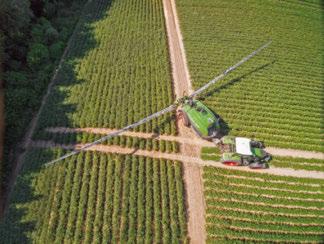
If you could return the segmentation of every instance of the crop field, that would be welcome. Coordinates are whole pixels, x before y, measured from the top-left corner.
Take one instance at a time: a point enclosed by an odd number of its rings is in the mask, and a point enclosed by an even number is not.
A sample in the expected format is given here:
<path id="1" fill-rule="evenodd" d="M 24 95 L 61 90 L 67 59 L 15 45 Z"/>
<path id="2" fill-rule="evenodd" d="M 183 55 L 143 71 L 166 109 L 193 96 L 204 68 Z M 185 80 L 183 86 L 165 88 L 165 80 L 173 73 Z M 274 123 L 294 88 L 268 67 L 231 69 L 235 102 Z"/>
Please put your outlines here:
<path id="1" fill-rule="evenodd" d="M 298 170 L 298 169 L 307 170 L 311 170 L 324 172 L 324 160 L 318 159 L 308 159 L 302 158 L 284 157 L 274 156 L 270 162 L 271 166 L 287 168 L 292 168 Z"/>
<path id="2" fill-rule="evenodd" d="M 324 231 L 324 193 L 323 188 L 324 180 L 318 180 L 277 176 L 208 167 L 205 167 L 203 176 L 207 209 L 206 212 L 206 228 L 208 236 L 208 242 L 212 242 L 217 243 L 221 241 L 227 241 L 236 242 L 240 241 L 263 242 L 271 243 L 278 242 L 287 242 L 291 243 L 306 242 L 314 242 L 319 243 L 323 241 Z"/>
<path id="3" fill-rule="evenodd" d="M 44 163 L 64 152 L 56 150 L 42 150 L 38 149 L 30 152 L 26 158 L 23 171 L 17 182 L 12 198 L 9 213 L 0 227 L 1 243 L 25 243 L 25 241 L 43 243 L 60 243 L 64 242 L 87 243 L 133 243 L 137 242 L 142 243 L 178 243 L 186 239 L 186 222 L 181 164 L 177 162 L 140 157 L 86 152 L 66 160 L 61 164 L 47 168 L 39 168 Z"/>
<path id="4" fill-rule="evenodd" d="M 94 0 L 88 4 L 88 11 L 82 18 L 62 68 L 59 72 L 55 86 L 41 115 L 36 137 L 42 137 L 41 131 L 46 127 L 93 127 L 120 128 L 145 117 L 167 106 L 173 102 L 172 86 L 162 4 L 162 0 L 137 0 L 133 1 L 123 0 L 114 1 L 106 0 Z M 156 130 L 166 134 L 176 134 L 175 122 L 170 123 L 170 115 L 166 115 L 141 126 L 137 130 L 148 132 Z"/>
<path id="5" fill-rule="evenodd" d="M 267 145 L 305 150 L 324 151 L 323 142 L 323 92 L 324 88 L 323 77 L 323 33 L 321 1 L 279 1 L 269 0 L 261 1 L 255 0 L 251 1 L 189 0 L 176 0 L 177 9 L 185 46 L 190 73 L 194 87 L 197 88 L 251 52 L 269 39 L 273 41 L 270 47 L 222 81 L 207 93 L 205 99 L 206 104 L 222 117 L 230 129 L 230 134 L 251 137 L 265 141 Z"/>
<path id="6" fill-rule="evenodd" d="M 219 148 L 215 147 L 203 147 L 201 150 L 201 152 L 200 157 L 204 160 L 210 160 L 217 161 L 217 162 L 221 160 L 221 152 Z"/>

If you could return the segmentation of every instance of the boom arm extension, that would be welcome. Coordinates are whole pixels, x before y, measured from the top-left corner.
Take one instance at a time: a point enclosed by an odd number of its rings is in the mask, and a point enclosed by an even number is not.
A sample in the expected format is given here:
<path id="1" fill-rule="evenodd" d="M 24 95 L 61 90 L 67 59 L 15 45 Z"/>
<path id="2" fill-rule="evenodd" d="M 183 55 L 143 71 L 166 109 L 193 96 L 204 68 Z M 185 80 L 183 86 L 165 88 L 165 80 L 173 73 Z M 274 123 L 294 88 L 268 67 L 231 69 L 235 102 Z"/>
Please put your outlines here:
<path id="1" fill-rule="evenodd" d="M 180 98 L 173 104 L 166 108 L 147 117 L 137 122 L 111 133 L 109 133 L 105 136 L 91 143 L 85 145 L 78 149 L 73 150 L 73 151 L 45 164 L 46 167 L 54 164 L 73 155 L 77 154 L 83 150 L 84 150 L 111 138 L 117 136 L 126 131 L 134 128 L 151 120 L 176 109 L 178 105 L 184 102 L 184 98 Z M 256 55 L 271 44 L 271 40 L 244 58 L 234 65 L 225 70 L 225 71 L 191 94 L 190 93 L 189 98 L 193 98 L 207 89 L 218 81 L 224 78 L 228 74 L 233 71 L 247 61 Z"/>
<path id="2" fill-rule="evenodd" d="M 217 76 L 206 84 L 191 94 L 189 97 L 191 97 L 191 98 L 201 93 L 214 84 L 218 81 L 224 78 L 225 76 L 233 71 L 247 61 L 256 55 L 271 44 L 272 41 L 270 41 L 268 42 L 244 58 L 234 65 L 225 70 L 224 72 Z"/>
<path id="3" fill-rule="evenodd" d="M 74 150 L 71 152 L 61 157 L 49 162 L 44 165 L 48 166 L 53 164 L 59 161 L 69 157 L 78 153 L 83 150 L 107 140 L 113 137 L 117 136 L 122 133 L 138 126 L 147 122 L 164 114 L 172 111 L 176 109 L 178 107 L 174 104 L 173 104 L 168 107 L 145 118 L 133 124 L 127 126 L 114 132 L 112 132 L 101 138 L 91 143 L 89 143 L 78 149 Z"/>

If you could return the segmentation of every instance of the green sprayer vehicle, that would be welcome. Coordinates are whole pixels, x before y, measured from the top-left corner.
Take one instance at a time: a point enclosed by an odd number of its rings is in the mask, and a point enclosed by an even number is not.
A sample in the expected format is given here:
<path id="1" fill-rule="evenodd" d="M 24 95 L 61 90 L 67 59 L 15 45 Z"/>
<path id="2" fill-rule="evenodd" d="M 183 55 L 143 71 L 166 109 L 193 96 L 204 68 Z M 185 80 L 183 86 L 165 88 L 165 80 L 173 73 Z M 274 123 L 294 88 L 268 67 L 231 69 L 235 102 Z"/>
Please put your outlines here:
<path id="1" fill-rule="evenodd" d="M 215 144 L 219 145 L 222 153 L 222 157 L 221 162 L 226 165 L 231 166 L 248 166 L 253 169 L 264 169 L 268 167 L 267 162 L 271 159 L 271 155 L 264 150 L 264 144 L 261 142 L 241 137 L 225 136 L 221 138 L 222 134 L 221 131 L 220 118 L 218 117 L 205 105 L 201 101 L 188 98 L 186 98 L 183 103 L 179 112 L 185 126 L 190 127 L 202 138 L 211 141 L 218 142 Z"/>
<path id="2" fill-rule="evenodd" d="M 207 140 L 211 140 L 219 136 L 221 127 L 220 128 L 219 118 L 206 106 L 200 101 L 192 99 L 186 99 L 183 104 L 179 112 L 183 120 L 184 125 L 188 127 L 191 125 L 195 132 L 201 137 Z"/>

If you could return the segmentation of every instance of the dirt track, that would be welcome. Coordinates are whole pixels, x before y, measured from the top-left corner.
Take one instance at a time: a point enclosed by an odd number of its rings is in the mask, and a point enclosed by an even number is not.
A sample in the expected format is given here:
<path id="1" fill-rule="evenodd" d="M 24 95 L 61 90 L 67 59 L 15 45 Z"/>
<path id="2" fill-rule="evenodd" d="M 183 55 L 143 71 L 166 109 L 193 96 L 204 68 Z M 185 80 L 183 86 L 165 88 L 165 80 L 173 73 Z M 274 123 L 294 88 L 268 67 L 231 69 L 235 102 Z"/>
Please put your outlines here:
<path id="1" fill-rule="evenodd" d="M 166 25 L 170 58 L 171 62 L 174 90 L 177 98 L 190 94 L 192 90 L 187 63 L 177 16 L 176 8 L 174 0 L 163 0 L 164 13 Z M 184 170 L 184 179 L 186 190 L 187 216 L 188 218 L 188 233 L 191 243 L 205 243 L 206 238 L 205 223 L 205 204 L 203 194 L 203 186 L 201 178 L 201 168 L 196 165 L 189 165 L 187 160 L 180 160 L 183 162 Z M 181 154 L 195 157 L 199 157 L 200 149 L 199 147 L 188 144 L 182 144 L 180 148 Z M 194 136 L 192 131 L 182 125 L 181 121 L 178 120 L 177 123 L 179 131 L 179 136 L 182 138 L 190 138 L 194 140 Z"/>
<path id="2" fill-rule="evenodd" d="M 317 159 L 323 159 L 324 161 L 324 153 L 308 151 L 299 150 L 291 149 L 276 148 L 272 147 L 267 147 L 267 150 L 270 154 L 280 156 L 287 156 L 294 157 L 307 158 L 312 159 L 310 158 Z"/>
<path id="3" fill-rule="evenodd" d="M 146 139 L 153 138 L 170 141 L 175 141 L 180 143 L 185 144 L 191 145 L 196 147 L 195 152 L 196 150 L 195 156 L 198 150 L 199 152 L 201 147 L 214 147 L 215 145 L 214 143 L 202 139 L 198 137 L 192 133 L 191 129 L 185 128 L 181 128 L 182 132 L 184 132 L 184 136 L 159 135 L 151 133 L 136 132 L 128 131 L 123 133 L 123 135 L 142 138 Z M 292 149 L 279 148 L 271 147 L 267 147 L 266 150 L 271 154 L 275 156 L 286 156 L 290 157 L 303 158 L 324 159 L 324 153 L 319 152 L 307 151 Z M 104 135 L 113 132 L 117 131 L 116 129 L 100 128 L 74 128 L 57 127 L 53 128 L 49 128 L 45 130 L 52 133 L 62 133 L 85 132 L 98 134 L 102 134 Z M 307 163 L 308 165 L 312 163 Z"/>
<path id="4" fill-rule="evenodd" d="M 108 153 L 130 154 L 140 156 L 144 156 L 156 158 L 160 158 L 184 162 L 186 168 L 189 168 L 190 172 L 193 176 L 199 172 L 191 169 L 199 168 L 203 166 L 211 166 L 221 168 L 229 169 L 229 167 L 219 162 L 208 160 L 204 160 L 199 157 L 192 156 L 184 154 L 165 153 L 156 151 L 150 151 L 138 149 L 130 148 L 126 148 L 119 146 L 95 145 L 85 150 L 92 151 L 98 151 Z M 272 168 L 261 170 L 263 169 L 258 170 L 257 172 L 260 173 L 270 174 L 282 176 L 292 176 L 294 177 L 305 178 L 324 179 L 324 172 L 301 170 L 296 170 L 288 168 L 282 168 L 270 167 Z M 78 149 L 85 144 L 68 145 L 60 144 L 56 144 L 52 142 L 48 141 L 35 141 L 30 144 L 31 147 L 38 148 L 61 148 L 69 150 L 74 149 Z M 233 167 L 233 169 L 255 173 L 256 171 L 246 167 Z M 195 177 L 188 179 L 190 181 L 195 180 L 193 181 L 201 180 L 201 178 L 198 179 Z M 190 186 L 196 187 L 198 186 L 194 184 Z M 202 192 L 199 192 L 202 197 Z"/>

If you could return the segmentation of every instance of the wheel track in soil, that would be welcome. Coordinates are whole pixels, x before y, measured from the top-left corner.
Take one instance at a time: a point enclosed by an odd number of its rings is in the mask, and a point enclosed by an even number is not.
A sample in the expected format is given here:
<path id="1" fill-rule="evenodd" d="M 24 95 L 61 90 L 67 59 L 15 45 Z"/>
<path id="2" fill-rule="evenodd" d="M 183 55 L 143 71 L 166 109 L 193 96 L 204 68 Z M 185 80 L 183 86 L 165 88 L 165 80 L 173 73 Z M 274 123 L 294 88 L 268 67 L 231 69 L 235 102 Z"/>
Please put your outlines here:
<path id="1" fill-rule="evenodd" d="M 275 204 L 271 203 L 259 202 L 243 200 L 239 200 L 231 198 L 213 197 L 209 197 L 205 198 L 208 200 L 212 200 L 214 202 L 227 202 L 240 203 L 253 206 L 263 206 L 276 208 L 289 209 L 296 209 L 311 210 L 320 211 L 324 210 L 324 208 L 310 207 L 306 207 L 297 205 L 293 205 Z"/>
<path id="2" fill-rule="evenodd" d="M 224 189 L 216 189 L 213 187 L 206 187 L 205 190 L 206 191 L 217 193 L 228 193 L 226 192 L 232 193 L 236 195 L 250 196 L 255 197 L 262 197 L 270 199 L 281 199 L 285 200 L 302 201 L 318 202 L 322 202 L 324 203 L 324 199 L 306 198 L 296 197 L 282 196 L 267 194 L 263 194 L 257 193 L 259 194 L 248 192 L 240 192 L 232 190 Z M 321 209 L 324 210 L 324 208 Z M 324 206 L 324 204 L 322 205 Z"/>
<path id="3" fill-rule="evenodd" d="M 321 187 L 323 186 L 321 184 L 317 184 L 300 182 L 292 182 L 281 180 L 273 180 L 261 178 L 257 177 L 253 177 L 253 180 L 251 177 L 235 175 L 230 175 L 224 174 L 216 173 L 212 175 L 216 177 L 219 176 L 229 178 L 234 178 L 238 179 L 251 180 L 261 182 L 266 182 L 273 183 L 278 184 L 276 183 L 290 185 L 303 186 L 308 185 L 306 186 Z M 308 178 L 307 176 L 303 176 L 303 178 Z M 256 171 L 252 171 L 255 173 L 259 172 L 261 171 L 254 172 Z M 229 169 L 228 167 L 227 169 Z M 316 170 L 315 172 L 317 172 Z M 208 180 L 207 178 L 206 180 Z"/>
<path id="4" fill-rule="evenodd" d="M 228 241 L 233 241 L 234 243 L 238 241 L 245 243 L 247 242 L 254 243 L 272 243 L 285 244 L 289 244 L 292 242 L 290 241 L 286 241 L 278 239 L 271 239 L 259 238 L 261 239 L 250 237 L 242 237 L 238 236 L 224 235 L 210 234 L 209 237 L 210 239 L 216 243 L 217 243 L 216 240 L 220 240 L 218 241 L 220 242 L 225 239 Z M 304 244 L 315 243 L 317 242 L 303 241 L 298 241 L 299 244 Z"/>
<path id="5" fill-rule="evenodd" d="M 262 186 L 262 189 L 265 190 L 284 192 L 295 193 L 303 193 L 307 194 L 312 195 L 324 194 L 324 192 L 322 191 L 314 191 L 296 190 L 285 189 L 273 187 L 266 187 Z M 246 184 L 230 183 L 227 182 L 225 183 L 223 181 L 213 180 L 204 179 L 204 182 L 211 182 L 216 184 L 220 184 L 222 185 L 227 184 L 225 185 L 236 187 L 244 187 L 252 189 L 259 189 L 259 187 Z M 320 187 L 320 185 L 315 185 L 318 187 Z M 206 190 L 208 188 L 207 186 Z M 215 177 L 217 176 L 216 174 Z M 230 177 L 233 178 L 235 177 Z M 210 186 L 209 188 L 211 188 Z"/>
<path id="6" fill-rule="evenodd" d="M 281 222 L 262 220 L 263 221 L 254 220 L 247 218 L 235 217 L 231 216 L 227 216 L 215 214 L 207 214 L 207 216 L 211 217 L 215 217 L 219 219 L 225 220 L 240 221 L 250 223 L 258 223 L 274 225 L 278 225 L 295 226 L 309 227 L 311 226 L 320 227 L 324 227 L 324 224 L 314 223 L 308 223 L 306 224 L 302 223 L 286 222 Z"/>

